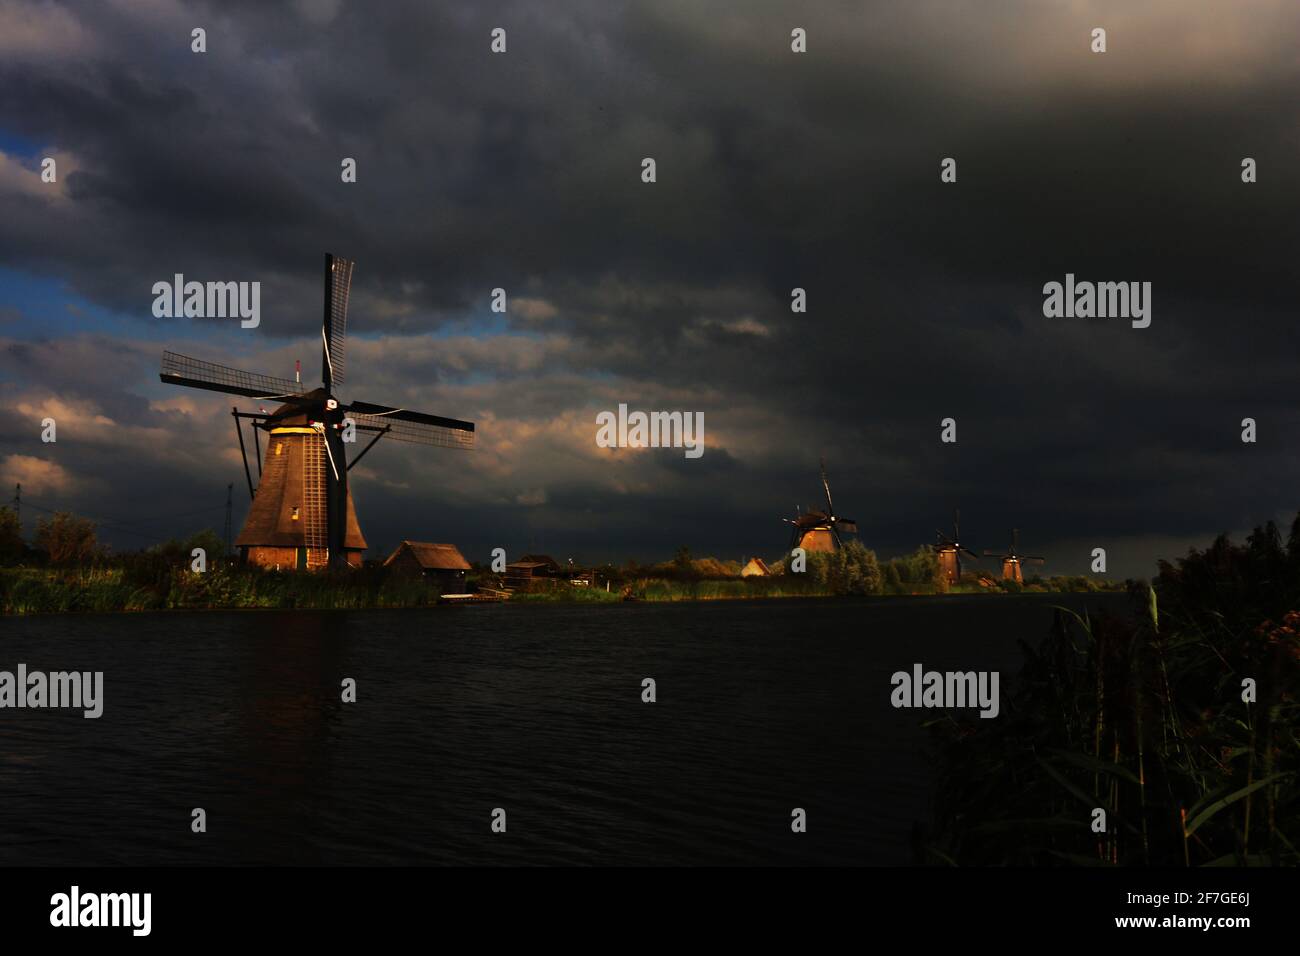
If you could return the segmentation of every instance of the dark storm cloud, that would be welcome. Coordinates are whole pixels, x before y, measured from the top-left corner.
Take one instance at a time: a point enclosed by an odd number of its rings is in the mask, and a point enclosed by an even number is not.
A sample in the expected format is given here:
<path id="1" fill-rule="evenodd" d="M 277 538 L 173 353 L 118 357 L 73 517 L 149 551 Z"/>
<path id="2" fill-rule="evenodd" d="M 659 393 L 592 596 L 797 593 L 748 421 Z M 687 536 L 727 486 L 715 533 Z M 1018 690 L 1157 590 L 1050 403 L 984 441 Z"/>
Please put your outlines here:
<path id="1" fill-rule="evenodd" d="M 388 483 L 382 496 L 358 487 L 371 540 L 442 535 L 482 546 L 528 533 L 604 555 L 656 552 L 685 541 L 699 551 L 776 553 L 791 505 L 817 503 L 816 458 L 827 456 L 839 506 L 857 517 L 868 543 L 888 553 L 916 545 L 958 504 L 968 533 L 998 547 L 1015 523 L 1038 549 L 1070 541 L 1055 570 L 1082 570 L 1081 541 L 1183 541 L 1263 520 L 1297 507 L 1294 268 L 1300 176 L 1296 175 L 1299 8 L 1289 3 L 1204 4 L 812 3 L 359 4 L 6 5 L 0 61 L 0 131 L 69 156 L 61 199 L 9 184 L 0 221 L 0 265 L 57 279 L 98 305 L 141 317 L 116 375 L 84 374 L 95 338 L 7 346 L 10 394 L 68 395 L 189 446 L 160 462 L 159 495 L 181 486 L 203 457 L 229 472 L 229 426 L 219 397 L 159 405 L 146 355 L 182 330 L 148 316 L 150 284 L 173 275 L 263 281 L 264 327 L 207 354 L 281 375 L 319 322 L 319 254 L 329 248 L 358 260 L 352 329 L 394 338 L 353 343 L 352 382 L 360 394 L 480 419 L 480 448 L 471 461 L 401 449 L 376 454 L 368 480 Z M 711 465 L 642 456 L 593 461 L 594 412 L 618 404 L 703 410 Z M 1044 319 L 1041 286 L 1070 272 L 1082 279 L 1152 281 L 1155 318 L 1147 331 L 1118 320 Z M 498 285 L 511 292 L 509 326 L 500 334 L 463 334 Z M 92 467 L 109 484 L 131 471 L 103 452 Z M 1091 27 L 1108 28 L 1110 53 L 1088 53 Z M 958 445 L 938 444 L 940 418 L 958 419 Z M 1259 419 L 1261 443 L 1243 447 L 1238 422 Z M 789 53 L 791 27 L 808 28 L 810 53 Z M 939 159 L 958 159 L 958 184 L 939 184 Z M 491 56 L 488 31 L 509 30 L 509 53 Z M 207 28 L 209 53 L 189 53 L 189 29 Z M 358 184 L 339 183 L 341 157 L 358 159 Z M 1241 157 L 1259 160 L 1260 182 L 1240 183 Z M 808 314 L 789 312 L 792 287 L 808 289 Z M 639 183 L 641 157 L 656 158 L 659 182 Z M 405 530 L 423 507 L 428 531 Z"/>

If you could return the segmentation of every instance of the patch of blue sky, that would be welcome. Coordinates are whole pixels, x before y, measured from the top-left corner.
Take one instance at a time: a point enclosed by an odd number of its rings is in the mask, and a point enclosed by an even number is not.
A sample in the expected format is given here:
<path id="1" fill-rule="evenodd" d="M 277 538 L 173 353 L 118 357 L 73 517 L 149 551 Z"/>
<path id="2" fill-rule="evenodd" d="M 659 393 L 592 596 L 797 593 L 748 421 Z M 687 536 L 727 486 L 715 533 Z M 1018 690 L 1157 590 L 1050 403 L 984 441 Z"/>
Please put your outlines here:
<path id="1" fill-rule="evenodd" d="M 17 315 L 17 321 L 5 323 L 4 334 L 17 338 L 37 339 L 67 336 L 83 332 L 127 334 L 140 335 L 141 327 L 139 318 L 107 309 L 75 293 L 62 279 L 35 275 L 12 269 L 0 268 L 0 310 Z"/>
<path id="2" fill-rule="evenodd" d="M 230 328 L 206 319 L 157 319 L 152 314 L 153 295 L 149 289 L 141 290 L 139 311 L 125 312 L 105 307 L 75 292 L 64 280 L 54 277 L 36 275 L 13 269 L 0 268 L 0 315 L 7 320 L 0 327 L 0 334 L 13 338 L 33 340 L 65 338 L 81 334 L 98 334 L 134 339 L 156 339 L 161 344 L 165 341 L 186 342 L 201 341 L 212 342 L 230 339 Z M 256 339 L 245 335 L 244 340 L 235 344 L 253 348 L 258 344 Z"/>
<path id="3" fill-rule="evenodd" d="M 53 148 L 53 144 L 39 142 L 7 129 L 0 127 L 0 151 L 9 156 L 17 158 L 26 165 L 34 165 L 39 158 L 37 154 L 46 148 Z"/>

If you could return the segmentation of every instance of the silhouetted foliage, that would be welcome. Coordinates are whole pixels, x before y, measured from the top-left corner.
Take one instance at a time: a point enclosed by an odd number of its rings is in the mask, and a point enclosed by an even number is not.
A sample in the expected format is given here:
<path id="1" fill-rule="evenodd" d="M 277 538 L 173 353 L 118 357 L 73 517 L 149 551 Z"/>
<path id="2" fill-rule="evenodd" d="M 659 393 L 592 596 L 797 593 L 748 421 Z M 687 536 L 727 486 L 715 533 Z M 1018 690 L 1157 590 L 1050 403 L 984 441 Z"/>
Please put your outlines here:
<path id="1" fill-rule="evenodd" d="M 8 565 L 16 563 L 22 559 L 25 549 L 17 513 L 11 508 L 3 505 L 0 509 L 0 565 Z"/>
<path id="2" fill-rule="evenodd" d="M 911 554 L 889 560 L 884 565 L 884 588 L 886 593 L 908 594 L 913 593 L 941 593 L 947 590 L 946 576 L 942 573 L 937 553 L 931 547 L 921 546 Z"/>
<path id="3" fill-rule="evenodd" d="M 98 555 L 96 523 L 61 510 L 50 517 L 43 517 L 39 519 L 34 540 L 35 547 L 48 555 L 49 562 L 57 566 L 88 563 Z"/>
<path id="4" fill-rule="evenodd" d="M 965 864 L 1295 865 L 1300 832 L 1300 559 L 1298 520 L 1285 550 L 1274 525 L 1257 528 L 1243 547 L 1222 536 L 1204 551 L 1192 551 L 1175 566 L 1163 563 L 1155 586 L 1132 583 L 1133 616 L 1082 618 L 1060 608 L 1050 634 L 1036 650 L 1021 642 L 1027 661 L 1010 691 L 1004 681 L 1002 714 L 995 720 L 949 716 L 934 722 L 940 735 L 941 777 L 933 836 L 918 834 L 917 850 L 925 861 Z M 1107 812 L 1105 832 L 1092 827 L 1094 809 Z M 1255 702 L 1242 699 L 1245 678 L 1255 681 Z"/>

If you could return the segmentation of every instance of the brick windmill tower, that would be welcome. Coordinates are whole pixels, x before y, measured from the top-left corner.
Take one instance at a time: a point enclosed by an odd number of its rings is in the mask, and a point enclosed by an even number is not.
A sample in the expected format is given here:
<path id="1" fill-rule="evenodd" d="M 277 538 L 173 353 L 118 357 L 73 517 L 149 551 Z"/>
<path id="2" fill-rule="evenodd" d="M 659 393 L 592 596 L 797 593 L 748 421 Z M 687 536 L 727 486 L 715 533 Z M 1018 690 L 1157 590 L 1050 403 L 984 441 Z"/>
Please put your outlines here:
<path id="1" fill-rule="evenodd" d="M 281 403 L 271 412 L 246 413 L 233 409 L 252 505 L 236 543 L 243 559 L 256 564 L 301 570 L 358 566 L 367 545 L 360 528 L 348 482 L 348 471 L 385 435 L 397 441 L 464 449 L 473 447 L 474 423 L 360 401 L 342 402 L 335 392 L 344 382 L 347 309 L 353 265 L 348 259 L 325 255 L 321 386 L 307 391 L 300 382 L 252 373 L 165 351 L 159 378 L 166 383 Z M 250 419 L 259 475 L 259 484 L 254 489 L 241 421 Z M 371 436 L 365 447 L 348 462 L 346 448 L 362 432 Z M 260 432 L 266 433 L 265 466 L 261 450 Z"/>

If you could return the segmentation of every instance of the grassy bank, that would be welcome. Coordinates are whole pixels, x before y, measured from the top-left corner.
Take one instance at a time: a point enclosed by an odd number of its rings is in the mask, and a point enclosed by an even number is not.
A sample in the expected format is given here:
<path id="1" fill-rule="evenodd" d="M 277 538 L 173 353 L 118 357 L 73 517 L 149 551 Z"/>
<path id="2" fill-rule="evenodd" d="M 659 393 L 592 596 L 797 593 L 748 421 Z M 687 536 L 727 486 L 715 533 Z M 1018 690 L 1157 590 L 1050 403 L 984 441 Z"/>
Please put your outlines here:
<path id="1" fill-rule="evenodd" d="M 147 580 L 125 568 L 53 569 L 0 568 L 0 610 L 11 615 L 78 612 L 123 612 L 180 609 L 310 608 L 329 609 L 389 608 L 430 606 L 438 601 L 438 589 L 422 581 L 357 573 L 341 579 L 324 574 L 300 574 L 245 567 L 217 567 L 201 574 L 175 568 L 150 575 Z"/>
<path id="2" fill-rule="evenodd" d="M 319 573 L 305 574 L 231 565 L 215 567 L 201 574 L 175 568 L 153 569 L 145 576 L 130 568 L 103 567 L 80 569 L 30 568 L 0 568 L 0 612 L 10 615 L 91 612 L 131 612 L 182 609 L 245 609 L 268 608 L 345 609 L 425 607 L 437 604 L 440 588 L 420 580 L 387 575 L 380 570 L 353 571 L 340 576 Z M 595 587 L 575 588 L 561 581 L 552 589 L 516 594 L 510 600 L 526 603 L 550 602 L 608 603 L 631 599 L 653 602 L 826 596 L 830 591 L 813 581 L 793 577 L 681 581 L 664 578 L 635 579 L 608 591 Z"/>
<path id="3" fill-rule="evenodd" d="M 142 566 L 71 568 L 0 568 L 0 613 L 7 615 L 94 612 L 129 612 L 183 609 L 248 609 L 265 608 L 344 609 L 425 607 L 437 604 L 441 588 L 417 579 L 392 576 L 377 567 L 342 574 L 282 572 L 235 564 L 219 565 L 202 574 L 167 565 L 145 562 Z M 561 580 L 548 589 L 512 595 L 511 601 L 526 603 L 614 603 L 626 600 L 665 602 L 887 595 L 926 595 L 944 593 L 989 593 L 1097 590 L 1097 583 L 1083 578 L 1079 584 L 1065 579 L 1019 588 L 968 584 L 948 590 L 932 582 L 913 582 L 896 587 L 841 589 L 835 579 L 817 575 L 782 574 L 768 577 L 724 578 L 625 577 L 609 587 L 574 587 Z M 473 579 L 466 590 L 474 591 Z"/>

